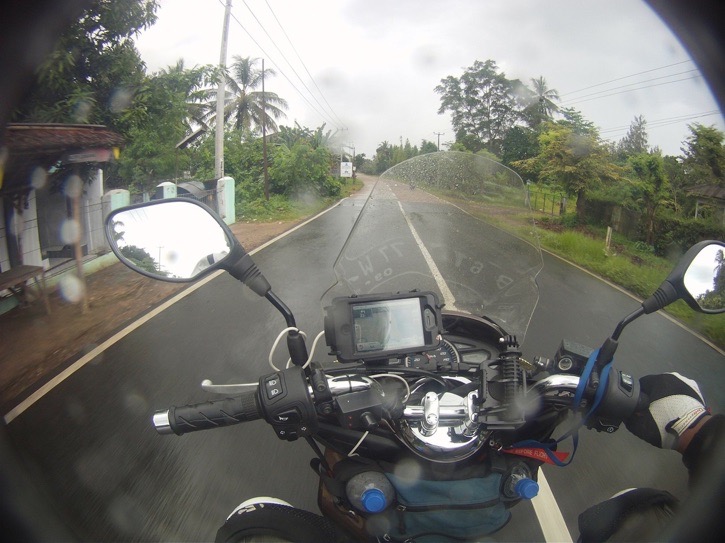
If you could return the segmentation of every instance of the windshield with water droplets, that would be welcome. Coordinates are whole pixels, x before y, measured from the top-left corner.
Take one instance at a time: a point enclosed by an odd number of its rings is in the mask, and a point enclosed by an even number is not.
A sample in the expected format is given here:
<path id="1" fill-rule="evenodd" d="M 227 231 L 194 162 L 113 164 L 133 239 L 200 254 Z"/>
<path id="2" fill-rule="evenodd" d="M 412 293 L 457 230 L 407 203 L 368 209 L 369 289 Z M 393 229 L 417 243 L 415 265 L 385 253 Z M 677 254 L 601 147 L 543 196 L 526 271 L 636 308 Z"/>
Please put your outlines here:
<path id="1" fill-rule="evenodd" d="M 538 299 L 536 277 L 542 265 L 525 185 L 516 173 L 500 164 L 478 155 L 456 152 L 436 152 L 415 157 L 389 169 L 376 181 L 358 218 L 335 264 L 336 283 L 323 297 L 323 304 L 328 305 L 335 296 L 406 292 L 414 289 L 435 291 L 448 309 L 491 318 L 522 341 Z"/>

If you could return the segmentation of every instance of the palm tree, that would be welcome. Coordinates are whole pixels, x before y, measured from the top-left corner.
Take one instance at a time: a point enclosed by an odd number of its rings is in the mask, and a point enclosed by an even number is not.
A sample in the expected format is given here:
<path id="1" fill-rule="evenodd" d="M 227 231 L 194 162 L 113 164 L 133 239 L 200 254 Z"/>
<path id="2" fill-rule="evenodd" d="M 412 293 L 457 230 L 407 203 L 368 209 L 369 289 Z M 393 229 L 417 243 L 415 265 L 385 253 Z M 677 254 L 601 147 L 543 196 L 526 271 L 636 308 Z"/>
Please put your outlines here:
<path id="1" fill-rule="evenodd" d="M 256 64 L 260 59 L 235 55 L 233 63 L 227 76 L 226 86 L 227 88 L 224 112 L 225 122 L 233 119 L 235 128 L 239 130 L 251 131 L 252 127 L 261 127 L 263 122 L 268 131 L 274 132 L 278 130 L 275 120 L 286 116 L 283 110 L 288 107 L 287 102 L 275 93 L 266 91 L 263 98 L 263 92 L 254 89 L 261 88 L 263 79 L 276 74 L 275 70 L 269 69 L 261 70 L 256 68 Z M 208 95 L 215 100 L 215 91 L 211 91 Z M 208 116 L 209 120 L 213 119 L 214 115 L 210 110 Z"/>
<path id="2" fill-rule="evenodd" d="M 526 112 L 529 118 L 531 126 L 536 126 L 546 119 L 552 118 L 553 114 L 560 109 L 554 102 L 560 100 L 558 92 L 554 89 L 549 89 L 544 77 L 540 76 L 539 78 L 530 80 L 533 86 L 533 90 L 532 103 L 526 108 Z"/>
<path id="3" fill-rule="evenodd" d="M 209 90 L 203 87 L 212 83 L 216 78 L 217 70 L 211 66 L 194 67 L 188 70 L 183 59 L 178 59 L 175 65 L 170 65 L 166 68 L 159 71 L 158 77 L 162 78 L 163 84 L 168 91 L 183 93 L 186 97 L 186 115 L 190 125 L 196 124 L 208 129 L 206 121 L 209 116 L 210 107 L 207 101 L 209 97 Z"/>

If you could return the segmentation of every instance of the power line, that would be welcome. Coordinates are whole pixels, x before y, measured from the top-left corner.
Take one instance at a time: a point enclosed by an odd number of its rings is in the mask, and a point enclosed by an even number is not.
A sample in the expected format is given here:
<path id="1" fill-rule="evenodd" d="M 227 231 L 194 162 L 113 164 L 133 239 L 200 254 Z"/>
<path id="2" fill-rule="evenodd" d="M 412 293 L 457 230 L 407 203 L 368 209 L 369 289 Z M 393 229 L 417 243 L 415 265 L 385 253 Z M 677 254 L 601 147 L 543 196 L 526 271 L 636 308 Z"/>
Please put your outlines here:
<path id="1" fill-rule="evenodd" d="M 590 101 L 613 96 L 639 90 L 661 86 L 684 81 L 693 80 L 702 77 L 702 75 L 697 75 L 692 77 L 679 79 L 674 81 L 666 82 L 640 87 L 635 88 L 613 93 L 594 97 L 583 100 L 576 100 L 567 103 L 570 105 L 578 104 Z"/>
<path id="2" fill-rule="evenodd" d="M 648 121 L 646 123 L 647 128 L 679 123 L 685 121 L 719 114 L 718 109 L 706 112 L 696 113 Z M 622 125 L 617 127 L 613 127 L 599 130 L 601 133 L 628 131 L 632 124 L 628 125 Z"/>
<path id="3" fill-rule="evenodd" d="M 647 79 L 632 83 L 599 91 L 567 100 L 562 103 L 575 102 L 585 98 L 612 91 L 622 89 L 636 85 L 649 82 L 687 74 L 699 71 L 697 69 L 693 69 L 685 71 L 658 77 L 654 78 Z"/>
<path id="4" fill-rule="evenodd" d="M 266 5 L 273 16 L 298 59 L 304 68 L 311 81 L 317 89 L 320 95 L 329 108 L 329 110 L 340 123 L 343 127 L 345 124 L 337 114 L 327 100 L 324 94 L 317 84 L 297 50 L 285 30 L 275 13 L 267 1 L 265 0 Z"/>
<path id="5" fill-rule="evenodd" d="M 288 82 L 292 87 L 322 119 L 326 119 L 326 116 L 319 112 L 317 109 L 304 95 L 289 78 L 284 71 L 280 69 L 276 62 L 254 38 L 250 33 L 233 13 L 231 13 L 231 17 L 255 44 L 277 69 L 280 73 Z M 217 0 L 221 3 L 222 3 L 222 0 Z"/>
<path id="6" fill-rule="evenodd" d="M 314 94 L 305 83 L 280 48 L 253 11 L 248 5 L 245 0 L 241 1 L 247 9 L 274 46 L 295 75 L 312 98 L 323 110 L 325 109 L 321 102 L 316 98 Z M 336 124 L 333 120 L 332 125 Z"/>
<path id="7" fill-rule="evenodd" d="M 625 79 L 639 75 L 652 72 L 686 63 L 688 62 L 692 62 L 692 59 L 683 61 L 656 68 L 639 72 L 629 75 L 607 81 L 586 87 L 577 90 L 562 94 L 559 96 L 562 97 L 568 95 L 573 94 L 596 87 L 605 85 Z"/>

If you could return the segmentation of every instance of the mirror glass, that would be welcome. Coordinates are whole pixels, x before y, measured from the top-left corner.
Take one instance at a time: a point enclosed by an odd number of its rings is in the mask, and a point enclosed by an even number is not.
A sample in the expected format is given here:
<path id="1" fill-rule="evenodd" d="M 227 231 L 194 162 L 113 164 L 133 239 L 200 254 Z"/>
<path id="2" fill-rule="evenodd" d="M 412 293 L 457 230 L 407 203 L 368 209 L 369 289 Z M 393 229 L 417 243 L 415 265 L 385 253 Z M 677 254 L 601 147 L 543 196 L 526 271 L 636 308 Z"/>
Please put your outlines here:
<path id="1" fill-rule="evenodd" d="M 188 201 L 166 201 L 119 211 L 110 217 L 107 234 L 115 252 L 128 265 L 135 270 L 162 280 L 193 280 L 213 264 L 218 263 L 229 254 L 232 244 L 224 228 L 205 208 Z"/>
<path id="2" fill-rule="evenodd" d="M 690 265 L 684 275 L 684 286 L 699 306 L 703 309 L 709 311 L 720 311 L 725 310 L 725 248 L 717 244 L 710 244 L 701 250 Z"/>

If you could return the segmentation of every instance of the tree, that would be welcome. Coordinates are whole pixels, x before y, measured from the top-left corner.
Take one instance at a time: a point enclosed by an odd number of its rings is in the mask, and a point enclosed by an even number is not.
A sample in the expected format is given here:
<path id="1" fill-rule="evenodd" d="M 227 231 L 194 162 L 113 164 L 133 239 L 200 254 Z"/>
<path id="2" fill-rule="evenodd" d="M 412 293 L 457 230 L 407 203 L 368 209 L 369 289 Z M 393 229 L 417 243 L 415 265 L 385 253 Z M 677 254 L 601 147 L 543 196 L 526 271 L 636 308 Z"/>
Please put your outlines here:
<path id="1" fill-rule="evenodd" d="M 181 171 L 191 170 L 191 151 L 178 149 L 176 145 L 193 129 L 195 111 L 201 91 L 211 75 L 212 69 L 208 66 L 186 69 L 182 59 L 174 65 L 144 78 L 134 97 L 134 107 L 126 113 L 131 127 L 128 132 L 128 143 L 117 164 L 108 167 L 107 178 L 109 186 L 131 186 L 143 191 L 151 190 L 160 180 L 178 178 Z"/>
<path id="2" fill-rule="evenodd" d="M 323 147 L 314 148 L 306 142 L 298 142 L 290 149 L 279 147 L 275 155 L 274 163 L 270 170 L 270 177 L 272 192 L 291 197 L 295 197 L 312 194 L 316 196 L 327 197 L 339 194 L 341 184 L 330 175 L 331 153 Z"/>
<path id="3" fill-rule="evenodd" d="M 533 93 L 530 101 L 522 113 L 528 124 L 533 128 L 539 126 L 542 122 L 552 119 L 554 113 L 559 110 L 558 106 L 553 102 L 559 100 L 559 93 L 554 89 L 549 89 L 544 77 L 540 76 L 539 78 L 530 80 L 533 87 Z"/>
<path id="4" fill-rule="evenodd" d="M 419 154 L 425 154 L 438 151 L 437 143 L 423 139 L 420 146 Z"/>
<path id="5" fill-rule="evenodd" d="M 579 111 L 574 108 L 561 108 L 560 113 L 564 119 L 557 121 L 559 125 L 570 128 L 574 134 L 588 135 L 592 135 L 598 138 L 598 131 L 594 123 L 586 119 Z"/>
<path id="6" fill-rule="evenodd" d="M 628 132 L 624 138 L 617 143 L 617 153 L 622 160 L 628 157 L 648 152 L 648 137 L 646 129 L 646 121 L 643 115 L 635 117 L 631 123 Z"/>
<path id="7" fill-rule="evenodd" d="M 683 204 L 685 203 L 685 196 L 684 189 L 686 185 L 686 179 L 681 157 L 668 156 L 663 156 L 663 167 L 666 175 L 669 181 L 673 207 L 676 212 L 681 213 Z"/>
<path id="8" fill-rule="evenodd" d="M 513 126 L 506 134 L 502 143 L 502 159 L 503 163 L 509 165 L 516 161 L 524 160 L 536 156 L 539 151 L 538 132 L 523 126 Z"/>
<path id="9" fill-rule="evenodd" d="M 232 118 L 235 129 L 249 131 L 256 127 L 261 128 L 263 123 L 270 132 L 276 132 L 278 128 L 275 120 L 285 116 L 284 110 L 288 107 L 287 101 L 279 97 L 276 93 L 265 91 L 263 101 L 263 93 L 257 89 L 261 87 L 263 79 L 276 75 L 275 71 L 268 68 L 263 71 L 255 67 L 260 59 L 235 55 L 234 60 L 227 78 L 227 93 L 224 110 L 225 122 Z M 206 120 L 216 122 L 215 115 L 210 109 Z M 216 100 L 216 89 L 210 89 L 208 93 L 211 99 Z"/>
<path id="10" fill-rule="evenodd" d="M 334 133 L 330 130 L 325 131 L 326 122 L 313 131 L 309 128 L 300 126 L 295 120 L 295 127 L 280 126 L 278 131 L 274 138 L 277 143 L 286 146 L 289 150 L 297 143 L 302 142 L 306 142 L 314 149 L 321 147 L 330 149 L 332 145 L 332 141 L 336 133 Z"/>
<path id="11" fill-rule="evenodd" d="M 542 181 L 561 186 L 567 194 L 577 197 L 576 211 L 579 218 L 584 219 L 586 212 L 586 202 L 588 194 L 603 183 L 611 182 L 620 179 L 620 169 L 612 163 L 606 148 L 593 133 L 579 133 L 565 123 L 548 123 L 539 137 L 540 153 L 532 158 L 514 162 L 512 166 L 530 175 L 537 175 Z"/>
<path id="12" fill-rule="evenodd" d="M 648 153 L 641 153 L 631 157 L 628 162 L 634 177 L 634 192 L 636 200 L 642 209 L 645 226 L 646 243 L 650 245 L 654 244 L 654 233 L 655 215 L 659 207 L 669 201 L 669 184 L 665 171 L 663 158 L 660 154 Z"/>
<path id="13" fill-rule="evenodd" d="M 469 149 L 475 152 L 484 147 L 495 154 L 501 155 L 501 143 L 507 130 L 512 127 L 520 115 L 515 90 L 520 86 L 520 82 L 508 80 L 491 59 L 485 62 L 477 61 L 465 71 L 461 77 L 448 76 L 434 89 L 441 97 L 441 105 L 438 112 L 440 114 L 450 111 L 452 115 L 452 124 L 456 132 L 456 141 L 462 143 Z"/>
<path id="14" fill-rule="evenodd" d="M 725 186 L 725 148 L 723 144 L 724 134 L 712 126 L 706 126 L 697 123 L 688 126 L 691 134 L 684 143 L 682 150 L 684 154 L 683 164 L 688 185 L 708 185 Z"/>
<path id="15" fill-rule="evenodd" d="M 132 126 L 130 117 L 124 114 L 133 107 L 134 94 L 144 78 L 144 66 L 132 39 L 139 31 L 152 25 L 156 19 L 157 2 L 153 0 L 93 0 L 79 19 L 61 37 L 55 50 L 39 68 L 37 82 L 13 115 L 13 120 L 24 122 L 55 122 L 104 124 L 126 135 Z"/>

